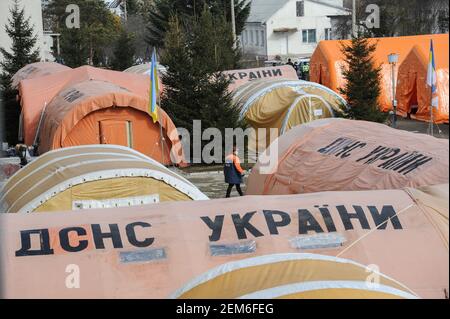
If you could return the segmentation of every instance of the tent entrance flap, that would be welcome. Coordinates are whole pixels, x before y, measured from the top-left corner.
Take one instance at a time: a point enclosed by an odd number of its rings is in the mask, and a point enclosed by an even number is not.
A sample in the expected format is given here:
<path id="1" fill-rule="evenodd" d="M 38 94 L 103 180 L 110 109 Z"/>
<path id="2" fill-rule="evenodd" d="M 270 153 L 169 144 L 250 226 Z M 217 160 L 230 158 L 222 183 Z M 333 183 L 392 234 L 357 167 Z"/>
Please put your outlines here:
<path id="1" fill-rule="evenodd" d="M 417 87 L 417 73 L 414 73 L 413 76 L 414 80 L 413 82 L 412 91 L 410 92 L 410 96 L 407 109 L 409 114 L 416 114 L 418 110 L 419 102 L 418 104 Z"/>
<path id="2" fill-rule="evenodd" d="M 119 145 L 128 147 L 132 148 L 133 146 L 132 126 L 130 121 L 110 120 L 103 120 L 99 122 L 99 134 L 100 144 L 108 144 Z"/>

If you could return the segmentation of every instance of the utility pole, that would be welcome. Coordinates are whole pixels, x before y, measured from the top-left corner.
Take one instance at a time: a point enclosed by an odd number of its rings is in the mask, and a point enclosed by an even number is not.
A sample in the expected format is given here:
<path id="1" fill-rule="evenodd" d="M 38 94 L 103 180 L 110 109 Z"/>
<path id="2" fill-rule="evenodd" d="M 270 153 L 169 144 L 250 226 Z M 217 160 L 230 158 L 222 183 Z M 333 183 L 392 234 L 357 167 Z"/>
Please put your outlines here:
<path id="1" fill-rule="evenodd" d="M 231 0 L 231 20 L 232 24 L 233 42 L 233 47 L 236 48 L 237 42 L 236 28 L 235 13 L 235 7 L 234 0 Z"/>
<path id="2" fill-rule="evenodd" d="M 356 0 L 353 0 L 352 5 L 352 33 L 353 37 L 357 37 L 358 34 L 357 31 L 356 7 Z"/>
<path id="3" fill-rule="evenodd" d="M 1 145 L 0 152 L 0 157 L 3 157 L 4 153 L 3 152 L 3 146 L 6 141 L 5 130 L 4 131 L 3 108 L 3 92 L 0 92 L 0 141 Z"/>

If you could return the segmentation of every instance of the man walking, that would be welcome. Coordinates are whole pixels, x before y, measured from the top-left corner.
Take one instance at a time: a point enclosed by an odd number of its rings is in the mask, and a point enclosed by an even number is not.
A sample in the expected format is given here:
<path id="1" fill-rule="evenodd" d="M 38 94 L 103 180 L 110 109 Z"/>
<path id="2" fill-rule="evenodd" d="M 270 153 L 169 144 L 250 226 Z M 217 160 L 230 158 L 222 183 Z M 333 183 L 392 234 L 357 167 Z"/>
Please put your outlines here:
<path id="1" fill-rule="evenodd" d="M 229 198 L 231 194 L 232 189 L 235 185 L 240 196 L 244 196 L 243 195 L 240 185 L 242 183 L 242 179 L 244 171 L 240 165 L 240 161 L 238 155 L 238 149 L 234 144 L 232 153 L 226 157 L 225 162 L 224 168 L 225 182 L 229 184 L 227 189 L 226 198 Z"/>

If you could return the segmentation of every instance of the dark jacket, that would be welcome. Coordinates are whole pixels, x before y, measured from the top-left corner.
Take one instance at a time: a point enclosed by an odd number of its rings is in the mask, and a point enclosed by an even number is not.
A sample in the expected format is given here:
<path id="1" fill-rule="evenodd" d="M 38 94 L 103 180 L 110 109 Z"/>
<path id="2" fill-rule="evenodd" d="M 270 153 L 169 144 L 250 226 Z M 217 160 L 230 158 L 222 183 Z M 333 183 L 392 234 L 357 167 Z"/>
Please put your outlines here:
<path id="1" fill-rule="evenodd" d="M 240 163 L 238 158 L 236 155 L 232 154 L 225 159 L 224 172 L 225 178 L 225 182 L 229 184 L 241 184 L 242 182 L 242 175 L 243 171 L 241 167 L 240 168 Z"/>

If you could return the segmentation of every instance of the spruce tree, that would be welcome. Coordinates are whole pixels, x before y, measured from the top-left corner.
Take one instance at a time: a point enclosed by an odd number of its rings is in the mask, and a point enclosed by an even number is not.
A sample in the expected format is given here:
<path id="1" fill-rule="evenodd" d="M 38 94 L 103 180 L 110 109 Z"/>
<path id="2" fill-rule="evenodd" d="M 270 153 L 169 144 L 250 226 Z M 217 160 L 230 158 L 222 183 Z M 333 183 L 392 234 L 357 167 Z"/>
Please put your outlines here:
<path id="1" fill-rule="evenodd" d="M 26 18 L 25 15 L 24 8 L 20 8 L 20 4 L 19 0 L 15 0 L 14 4 L 10 10 L 11 17 L 8 19 L 8 23 L 4 26 L 4 30 L 11 40 L 11 46 L 10 50 L 4 48 L 0 48 L 0 52 L 3 58 L 0 62 L 0 65 L 3 71 L 1 84 L 3 89 L 6 90 L 10 89 L 10 84 L 9 82 L 12 76 L 23 67 L 28 64 L 38 61 L 39 57 L 39 50 L 35 46 L 37 41 L 37 37 L 34 33 L 33 27 L 30 22 L 30 17 Z"/>
<path id="2" fill-rule="evenodd" d="M 186 18 L 200 16 L 205 6 L 209 8 L 214 17 L 224 17 L 229 23 L 231 20 L 231 9 L 230 0 L 154 0 L 153 8 L 149 11 L 148 22 L 148 35 L 146 40 L 149 45 L 164 48 L 164 42 L 165 34 L 168 29 L 170 17 L 176 15 L 181 19 L 180 22 L 186 21 Z M 251 3 L 246 0 L 235 0 L 235 7 L 236 29 L 237 35 L 240 35 L 244 28 L 246 22 L 250 13 Z"/>
<path id="3" fill-rule="evenodd" d="M 121 29 L 120 18 L 116 16 L 109 10 L 105 1 L 101 0 L 51 0 L 45 10 L 46 20 L 49 20 L 54 31 L 61 34 L 60 39 L 60 44 L 61 56 L 59 57 L 63 63 L 73 68 L 88 64 L 96 66 L 103 66 L 106 62 L 106 58 L 103 53 L 108 49 L 108 45 L 116 40 L 118 34 Z M 66 12 L 67 5 L 74 4 L 78 6 L 80 11 L 80 28 L 68 28 L 65 21 L 72 12 Z"/>
<path id="4" fill-rule="evenodd" d="M 123 29 L 120 35 L 116 42 L 114 49 L 114 56 L 111 63 L 111 68 L 115 70 L 122 71 L 134 65 L 135 59 L 134 61 L 135 50 L 133 38 L 132 34 L 127 32 Z"/>
<path id="5" fill-rule="evenodd" d="M 167 66 L 168 70 L 162 79 L 165 86 L 165 93 L 162 99 L 162 107 L 171 117 L 178 127 L 182 127 L 190 131 L 192 138 L 193 126 L 193 120 L 201 120 L 203 129 L 210 127 L 218 128 L 223 133 L 227 127 L 238 127 L 238 112 L 232 105 L 231 96 L 228 90 L 229 80 L 221 72 L 220 54 L 219 37 L 220 24 L 212 18 L 211 13 L 204 13 L 201 18 L 194 19 L 184 25 L 190 25 L 189 31 L 184 27 L 178 16 L 172 17 L 169 22 L 169 28 L 164 43 L 165 48 L 160 62 Z"/>
<path id="6" fill-rule="evenodd" d="M 353 119 L 380 122 L 384 122 L 387 118 L 387 114 L 381 112 L 378 102 L 381 90 L 380 82 L 381 78 L 381 66 L 377 66 L 374 61 L 373 57 L 377 44 L 370 44 L 368 38 L 358 37 L 354 37 L 349 45 L 342 45 L 341 49 L 345 58 L 346 66 L 343 71 L 343 76 L 346 81 L 344 87 L 339 89 L 341 94 L 346 98 L 349 107 L 343 116 Z"/>
<path id="7" fill-rule="evenodd" d="M 10 10 L 10 17 L 7 24 L 4 27 L 5 32 L 10 38 L 12 43 L 10 49 L 4 48 L 0 48 L 0 53 L 2 57 L 0 61 L 0 65 L 2 72 L 0 76 L 0 89 L 2 92 L 4 104 L 5 116 L 6 139 L 11 144 L 17 143 L 18 129 L 18 125 L 20 113 L 20 106 L 16 99 L 17 91 L 11 87 L 11 78 L 15 73 L 28 64 L 39 61 L 39 50 L 35 47 L 37 39 L 30 21 L 30 17 L 25 16 L 24 7 L 21 8 L 19 0 L 15 0 L 13 5 Z"/>

